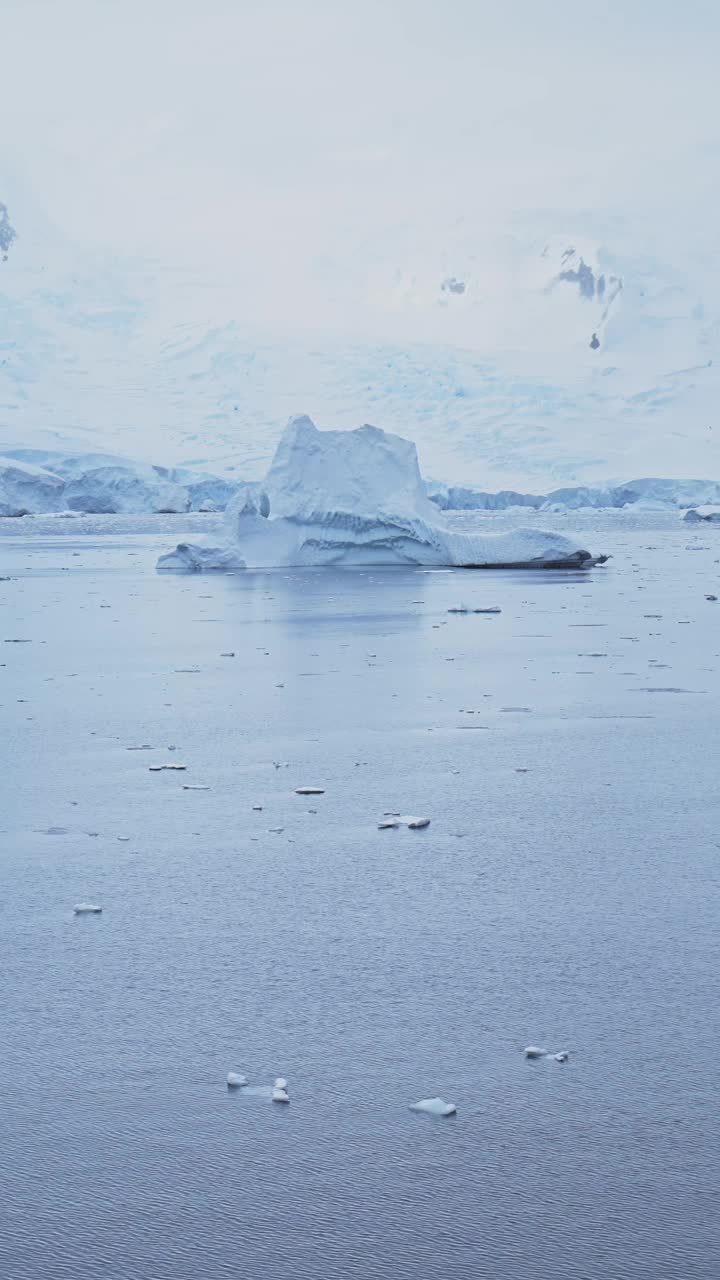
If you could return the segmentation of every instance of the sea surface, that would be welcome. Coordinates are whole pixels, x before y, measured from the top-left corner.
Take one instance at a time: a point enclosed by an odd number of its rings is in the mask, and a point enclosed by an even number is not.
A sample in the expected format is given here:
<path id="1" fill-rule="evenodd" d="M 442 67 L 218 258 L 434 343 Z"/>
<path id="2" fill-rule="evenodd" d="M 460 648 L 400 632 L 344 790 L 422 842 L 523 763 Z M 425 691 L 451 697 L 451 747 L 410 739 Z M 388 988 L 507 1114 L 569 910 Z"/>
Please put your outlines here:
<path id="1" fill-rule="evenodd" d="M 720 600 L 720 529 L 684 526 L 676 515 L 579 513 L 527 521 L 582 534 L 590 550 L 612 552 L 609 565 L 583 573 L 328 569 L 188 576 L 155 574 L 156 555 L 214 522 L 183 517 L 0 521 L 0 778 L 0 988 L 1 1030 L 0 1275 L 6 1280 L 418 1280 L 704 1280 L 720 1276 L 720 1108 L 718 1104 L 720 922 Z M 414 1113 L 408 1105 L 439 1093 L 459 1109 L 450 1120 Z M 377 830 L 386 813 L 429 816 L 426 830 Z M 567 1064 L 524 1059 L 528 1043 L 571 1054 Z M 265 1091 L 277 1074 L 289 1078 L 290 1106 L 272 1105 Z M 227 1091 L 227 1071 L 244 1072 L 258 1091 Z M 101 916 L 74 916 L 79 901 L 102 903 Z M 501 609 L 499 614 L 448 613 L 460 606 Z"/>

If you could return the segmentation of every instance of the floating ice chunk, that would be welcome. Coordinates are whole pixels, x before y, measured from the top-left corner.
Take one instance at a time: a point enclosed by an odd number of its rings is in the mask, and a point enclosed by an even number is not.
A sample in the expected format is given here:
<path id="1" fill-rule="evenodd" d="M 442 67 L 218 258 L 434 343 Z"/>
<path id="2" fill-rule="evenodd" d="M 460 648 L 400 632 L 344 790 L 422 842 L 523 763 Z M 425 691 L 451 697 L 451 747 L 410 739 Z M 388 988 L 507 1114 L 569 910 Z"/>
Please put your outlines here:
<path id="1" fill-rule="evenodd" d="M 549 1055 L 548 1055 L 551 1059 L 559 1063 L 566 1063 L 569 1059 L 569 1053 L 566 1051 L 562 1051 Z"/>
<path id="2" fill-rule="evenodd" d="M 453 1104 L 447 1102 L 440 1096 L 421 1100 L 416 1103 L 411 1105 L 411 1110 L 437 1116 L 450 1116 L 456 1114 L 458 1108 Z"/>
<path id="3" fill-rule="evenodd" d="M 324 788 L 309 786 L 295 788 L 295 793 L 302 796 L 319 795 L 325 793 Z"/>
<path id="4" fill-rule="evenodd" d="M 451 614 L 500 614 L 502 610 L 498 607 L 476 608 L 471 608 L 464 606 L 450 608 L 446 611 Z"/>
<path id="5" fill-rule="evenodd" d="M 274 1080 L 273 1088 L 286 1091 L 288 1088 L 288 1082 L 285 1078 L 279 1077 Z"/>
<path id="6" fill-rule="evenodd" d="M 289 1104 L 290 1100 L 288 1092 L 285 1088 L 274 1087 L 272 1093 L 271 1099 L 273 1103 Z"/>
<path id="7" fill-rule="evenodd" d="M 182 544 L 158 561 L 158 568 L 191 570 L 341 564 L 414 564 L 463 567 L 584 568 L 598 562 L 590 553 L 560 534 L 531 529 L 495 534 L 477 534 L 454 531 L 428 497 L 419 471 L 415 444 L 367 424 L 353 431 L 319 432 L 308 417 L 292 418 L 280 441 L 262 490 L 244 487 L 231 500 L 226 512 L 227 544 L 220 549 Z"/>
<path id="8" fill-rule="evenodd" d="M 419 817 L 408 815 L 402 816 L 398 815 L 394 815 L 388 819 L 385 819 L 378 824 L 378 829 L 392 829 L 401 826 L 405 826 L 409 829 L 414 830 L 426 828 L 430 825 L 431 819 L 426 817 Z"/>
<path id="9" fill-rule="evenodd" d="M 703 505 L 687 510 L 683 518 L 687 522 L 695 522 L 720 523 L 720 506 Z"/>
<path id="10" fill-rule="evenodd" d="M 247 1079 L 244 1075 L 233 1072 L 229 1072 L 227 1076 L 227 1086 L 232 1089 L 245 1087 L 248 1084 Z"/>
<path id="11" fill-rule="evenodd" d="M 233 549 L 206 547 L 198 544 L 180 543 L 173 552 L 160 557 L 157 564 L 158 570 L 190 572 L 244 568 L 246 564 Z"/>
<path id="12" fill-rule="evenodd" d="M 542 1048 L 532 1045 L 525 1048 L 524 1053 L 525 1057 L 529 1059 L 538 1059 L 547 1056 L 546 1051 Z"/>
<path id="13" fill-rule="evenodd" d="M 73 910 L 75 915 L 92 914 L 101 914 L 104 908 L 100 905 L 89 903 L 79 903 L 74 906 Z"/>

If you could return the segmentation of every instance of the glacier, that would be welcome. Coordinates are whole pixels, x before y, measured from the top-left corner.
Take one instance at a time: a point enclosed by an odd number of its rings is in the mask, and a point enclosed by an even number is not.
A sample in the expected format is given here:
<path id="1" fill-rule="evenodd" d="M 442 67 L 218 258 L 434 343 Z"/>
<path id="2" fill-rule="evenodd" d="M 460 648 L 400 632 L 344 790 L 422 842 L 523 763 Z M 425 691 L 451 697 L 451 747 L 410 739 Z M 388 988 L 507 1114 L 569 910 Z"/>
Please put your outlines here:
<path id="1" fill-rule="evenodd" d="M 71 510 L 88 512 L 134 514 L 146 512 L 162 512 L 171 513 L 186 512 L 190 506 L 190 497 L 185 489 L 157 475 L 141 475 L 133 467 L 111 466 L 84 471 L 65 485 L 65 501 Z"/>
<path id="2" fill-rule="evenodd" d="M 169 467 L 117 454 L 0 446 L 0 515 L 68 513 L 68 508 L 81 513 L 145 514 L 225 511 L 237 494 L 242 492 L 241 508 L 249 495 L 259 493 L 264 482 L 239 479 L 231 474 L 219 475 L 202 468 L 202 463 Z M 423 481 L 425 493 L 434 509 L 424 516 L 438 523 L 438 511 L 553 511 L 626 508 L 668 510 L 714 505 L 720 502 L 720 482 L 707 479 L 643 478 L 606 486 L 569 486 L 538 494 L 505 489 L 495 492 L 428 479 Z M 228 472 L 235 472 L 235 464 L 228 460 Z"/>
<path id="3" fill-rule="evenodd" d="M 128 514 L 198 511 L 223 511 L 239 487 L 239 482 L 204 471 L 185 467 L 170 468 L 145 462 L 121 455 L 24 448 L 7 448 L 5 462 L 23 464 L 28 474 L 28 487 L 32 486 L 31 471 L 39 469 L 60 478 L 65 483 L 55 487 L 57 506 L 37 507 L 37 511 L 66 511 L 68 504 L 74 510 L 86 512 Z M 45 497 L 50 501 L 52 493 L 49 488 Z"/>
<path id="4" fill-rule="evenodd" d="M 320 431 L 307 415 L 289 421 L 262 486 L 241 488 L 226 511 L 227 543 L 219 548 L 183 543 L 157 561 L 159 570 L 188 570 L 337 565 L 415 565 L 469 567 L 530 567 L 553 568 L 588 567 L 599 560 L 567 537 L 540 530 L 522 529 L 500 534 L 463 533 L 452 530 L 426 494 L 414 443 L 368 424 L 351 431 Z"/>
<path id="5" fill-rule="evenodd" d="M 315 417 L 345 428 L 372 420 L 417 441 L 423 473 L 481 488 L 545 494 L 559 486 L 606 485 L 653 470 L 667 477 L 718 476 L 718 434 L 713 428 L 720 383 L 716 338 L 720 313 L 720 271 L 715 257 L 672 238 L 649 244 L 647 230 L 576 210 L 562 229 L 552 213 L 522 215 L 501 228 L 483 228 L 465 211 L 453 228 L 419 216 L 415 226 L 389 227 L 313 275 L 312 292 L 323 308 L 309 325 L 306 298 L 300 315 L 288 312 L 290 298 L 283 280 L 281 313 L 261 315 L 267 290 L 267 262 L 239 320 L 237 282 L 196 265 L 169 266 L 162 274 L 113 247 L 110 258 L 70 237 L 47 215 L 19 173 L 12 181 L 6 167 L 0 199 L 5 200 L 18 236 L 0 270 L 0 311 L 7 322 L 0 340 L 0 453 L 13 446 L 129 454 L 177 467 L 235 468 L 254 480 L 267 469 L 283 423 L 301 398 Z"/>
<path id="6" fill-rule="evenodd" d="M 0 457 L 0 516 L 21 516 L 27 514 L 42 514 L 64 510 L 66 505 L 64 499 L 65 481 L 60 477 L 39 467 L 8 457 Z"/>
<path id="7" fill-rule="evenodd" d="M 496 511 L 518 508 L 527 508 L 537 510 L 620 509 L 630 506 L 647 510 L 650 504 L 657 509 L 668 510 L 720 502 L 720 482 L 707 479 L 642 478 L 609 486 L 568 486 L 552 490 L 546 494 L 536 494 L 505 490 L 494 493 L 470 487 L 448 485 L 437 481 L 426 481 L 429 498 L 442 510 L 463 510 Z"/>

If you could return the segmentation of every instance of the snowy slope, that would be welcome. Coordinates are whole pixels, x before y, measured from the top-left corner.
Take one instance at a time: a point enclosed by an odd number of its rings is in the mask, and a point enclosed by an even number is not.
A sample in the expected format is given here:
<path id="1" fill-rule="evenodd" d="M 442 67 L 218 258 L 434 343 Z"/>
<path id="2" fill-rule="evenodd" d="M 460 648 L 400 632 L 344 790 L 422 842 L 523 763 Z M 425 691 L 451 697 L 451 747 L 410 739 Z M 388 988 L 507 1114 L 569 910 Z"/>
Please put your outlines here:
<path id="1" fill-rule="evenodd" d="M 720 272 L 716 259 L 675 244 L 656 246 L 620 220 L 598 227 L 585 215 L 558 232 L 549 216 L 489 234 L 462 220 L 451 228 L 395 228 L 342 260 L 324 261 L 281 306 L 271 263 L 245 284 L 208 278 L 187 266 L 174 270 L 85 252 L 40 215 L 19 183 L 14 200 L 0 188 L 16 236 L 0 263 L 0 448 L 28 447 L 110 453 L 248 478 L 263 475 L 288 416 L 305 411 L 324 427 L 347 428 L 364 420 L 414 439 L 424 475 L 490 490 L 514 486 L 544 492 L 562 485 L 626 480 L 634 475 L 709 477 L 720 475 L 720 358 Z"/>

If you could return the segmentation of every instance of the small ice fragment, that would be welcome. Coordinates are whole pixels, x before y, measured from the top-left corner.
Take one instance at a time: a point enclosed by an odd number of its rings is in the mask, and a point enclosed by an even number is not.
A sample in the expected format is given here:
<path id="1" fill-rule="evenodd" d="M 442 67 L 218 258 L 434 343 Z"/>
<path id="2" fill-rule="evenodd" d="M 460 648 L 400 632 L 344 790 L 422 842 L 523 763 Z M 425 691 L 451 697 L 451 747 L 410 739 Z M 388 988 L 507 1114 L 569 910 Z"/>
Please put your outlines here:
<path id="1" fill-rule="evenodd" d="M 274 1089 L 287 1090 L 288 1088 L 288 1082 L 285 1078 L 279 1077 L 274 1080 L 273 1087 Z"/>
<path id="2" fill-rule="evenodd" d="M 102 906 L 90 903 L 79 903 L 74 906 L 73 910 L 75 915 L 88 914 L 101 914 L 103 909 Z"/>
<path id="3" fill-rule="evenodd" d="M 458 1108 L 453 1104 L 447 1102 L 440 1096 L 421 1100 L 416 1103 L 411 1105 L 410 1110 L 417 1111 L 436 1116 L 448 1116 L 456 1114 Z"/>
<path id="4" fill-rule="evenodd" d="M 546 1051 L 543 1049 L 532 1045 L 525 1048 L 524 1053 L 525 1057 L 529 1059 L 537 1059 L 546 1056 Z"/>
<path id="5" fill-rule="evenodd" d="M 233 1072 L 229 1072 L 227 1076 L 227 1084 L 228 1088 L 240 1088 L 247 1085 L 247 1079 L 244 1075 Z"/>
<path id="6" fill-rule="evenodd" d="M 324 788 L 309 786 L 305 786 L 294 789 L 296 794 L 304 796 L 324 794 Z"/>
<path id="7" fill-rule="evenodd" d="M 566 1063 L 569 1059 L 569 1053 L 566 1051 L 561 1051 L 554 1054 L 548 1055 L 553 1060 L 559 1063 Z"/>
<path id="8" fill-rule="evenodd" d="M 385 819 L 378 824 L 378 829 L 393 829 L 401 826 L 405 826 L 409 829 L 415 830 L 424 828 L 430 825 L 430 819 L 425 817 L 419 817 L 408 815 L 393 815 L 392 817 Z"/>
<path id="9" fill-rule="evenodd" d="M 253 811 L 262 811 L 263 806 L 259 805 L 256 805 L 252 806 Z"/>
<path id="10" fill-rule="evenodd" d="M 289 1104 L 290 1100 L 287 1091 L 284 1089 L 275 1087 L 272 1092 L 271 1099 L 273 1103 L 278 1103 Z"/>
<path id="11" fill-rule="evenodd" d="M 226 658 L 234 658 L 236 655 L 234 651 L 227 651 L 229 652 L 224 652 L 219 656 Z"/>

